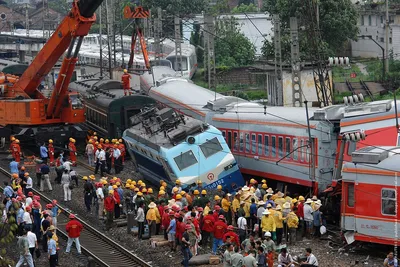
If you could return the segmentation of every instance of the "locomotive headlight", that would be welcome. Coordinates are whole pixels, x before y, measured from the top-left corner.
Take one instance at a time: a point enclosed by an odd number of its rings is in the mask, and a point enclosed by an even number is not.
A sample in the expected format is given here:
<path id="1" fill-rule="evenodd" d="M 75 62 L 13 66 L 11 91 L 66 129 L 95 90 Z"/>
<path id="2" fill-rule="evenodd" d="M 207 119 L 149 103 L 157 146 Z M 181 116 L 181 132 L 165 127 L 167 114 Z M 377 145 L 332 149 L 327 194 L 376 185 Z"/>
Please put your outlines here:
<path id="1" fill-rule="evenodd" d="M 76 115 L 78 114 L 74 113 L 74 117 L 78 116 Z"/>

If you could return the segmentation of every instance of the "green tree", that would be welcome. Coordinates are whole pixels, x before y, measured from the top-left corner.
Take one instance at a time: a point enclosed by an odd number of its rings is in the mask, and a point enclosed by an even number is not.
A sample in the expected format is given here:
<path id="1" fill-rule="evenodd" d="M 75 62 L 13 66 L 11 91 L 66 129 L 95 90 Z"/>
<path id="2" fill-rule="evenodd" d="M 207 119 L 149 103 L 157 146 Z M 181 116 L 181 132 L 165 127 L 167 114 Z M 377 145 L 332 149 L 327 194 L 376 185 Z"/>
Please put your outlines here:
<path id="1" fill-rule="evenodd" d="M 230 13 L 230 8 L 228 2 L 228 0 L 216 0 L 216 3 L 210 7 L 210 13 L 216 16 L 222 14 L 226 13 L 224 14 Z"/>
<path id="2" fill-rule="evenodd" d="M 240 4 L 232 9 L 231 13 L 236 14 L 245 13 L 256 12 L 257 10 L 257 6 L 253 4 L 246 5 L 244 4 Z"/>
<path id="3" fill-rule="evenodd" d="M 0 266 L 10 266 L 10 265 L 14 266 L 15 264 L 12 260 L 7 258 L 8 253 L 7 252 L 9 248 L 9 244 L 13 243 L 15 239 L 15 235 L 14 235 L 17 229 L 16 221 L 14 216 L 15 212 L 16 211 L 11 211 L 11 214 L 12 213 L 7 222 L 2 222 L 0 219 L 0 242 L 1 246 L 0 253 Z M 0 204 L 0 209 L 1 211 L 5 208 L 3 203 Z M 18 207 L 16 203 L 14 203 L 14 210 L 18 210 Z"/>
<path id="4" fill-rule="evenodd" d="M 194 14 L 200 13 L 206 9 L 207 3 L 205 0 L 143 0 L 143 6 L 150 9 L 155 9 L 159 7 L 163 10 L 165 10 L 167 15 L 177 15 L 181 17 L 188 17 Z"/>
<path id="5" fill-rule="evenodd" d="M 255 46 L 251 43 L 249 39 L 242 34 L 239 29 L 237 20 L 232 17 L 231 18 L 221 19 L 217 21 L 216 26 L 215 50 L 216 64 L 217 66 L 236 67 L 241 66 L 245 66 L 253 63 L 255 58 Z"/>
<path id="6" fill-rule="evenodd" d="M 341 52 L 349 40 L 356 40 L 358 33 L 357 21 L 359 16 L 355 7 L 350 0 L 319 0 L 319 20 L 323 46 L 326 47 L 326 56 L 334 56 Z M 287 43 L 286 38 L 289 42 L 288 48 L 286 43 L 282 42 L 282 56 L 287 58 L 290 53 L 290 44 L 289 21 L 290 17 L 298 17 L 300 26 L 308 26 L 310 13 L 303 0 L 264 0 L 264 10 L 271 14 L 279 14 L 282 22 L 281 27 L 282 37 Z M 311 53 L 313 51 L 307 51 L 310 47 L 307 38 L 306 32 L 300 30 L 300 51 L 303 56 Z M 266 41 L 263 48 L 264 56 L 267 57 L 273 53 L 273 43 Z"/>
<path id="7" fill-rule="evenodd" d="M 197 61 L 200 66 L 202 66 L 204 62 L 203 61 L 204 50 L 199 47 L 203 46 L 204 37 L 203 34 L 200 29 L 201 29 L 200 24 L 198 23 L 194 23 L 193 26 L 193 31 L 191 34 L 190 43 L 196 47 L 196 49 Z"/>

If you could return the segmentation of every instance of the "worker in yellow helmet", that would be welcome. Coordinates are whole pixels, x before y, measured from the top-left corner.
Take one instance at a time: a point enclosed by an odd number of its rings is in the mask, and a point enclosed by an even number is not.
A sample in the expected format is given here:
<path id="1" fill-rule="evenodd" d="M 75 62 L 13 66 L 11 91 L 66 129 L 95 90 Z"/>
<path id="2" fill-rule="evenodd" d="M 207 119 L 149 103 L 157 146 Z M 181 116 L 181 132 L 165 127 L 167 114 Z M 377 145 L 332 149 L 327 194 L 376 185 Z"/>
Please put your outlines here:
<path id="1" fill-rule="evenodd" d="M 123 74 L 121 78 L 123 88 L 124 92 L 124 96 L 131 95 L 130 81 L 131 77 L 127 70 L 128 69 L 124 69 Z"/>
<path id="2" fill-rule="evenodd" d="M 175 188 L 179 189 L 175 192 L 178 194 L 180 194 L 181 190 L 182 192 L 181 182 L 178 178 L 175 182 L 176 185 L 175 186 L 172 191 L 172 194 L 174 194 L 174 188 Z"/>

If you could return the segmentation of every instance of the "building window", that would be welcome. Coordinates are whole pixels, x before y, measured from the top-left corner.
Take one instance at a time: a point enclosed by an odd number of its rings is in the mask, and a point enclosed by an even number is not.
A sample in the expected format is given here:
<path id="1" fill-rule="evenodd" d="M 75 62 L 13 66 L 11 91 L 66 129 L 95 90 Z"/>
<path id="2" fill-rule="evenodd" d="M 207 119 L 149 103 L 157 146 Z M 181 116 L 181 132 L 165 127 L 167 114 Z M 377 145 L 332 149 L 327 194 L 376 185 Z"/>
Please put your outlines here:
<path id="1" fill-rule="evenodd" d="M 384 38 L 382 36 L 380 39 L 381 40 L 379 41 L 383 43 L 384 42 Z"/>
<path id="2" fill-rule="evenodd" d="M 347 187 L 347 206 L 350 207 L 354 207 L 354 184 L 348 184 Z"/>
<path id="3" fill-rule="evenodd" d="M 393 38 L 389 37 L 389 43 L 392 44 L 392 39 Z"/>
<path id="4" fill-rule="evenodd" d="M 371 26 L 372 24 L 372 19 L 370 14 L 368 17 L 368 25 Z"/>
<path id="5" fill-rule="evenodd" d="M 364 25 L 364 16 L 362 14 L 361 19 L 361 25 Z"/>
<path id="6" fill-rule="evenodd" d="M 381 200 L 382 198 L 382 214 L 385 215 L 396 215 L 396 191 L 392 189 L 382 189 L 381 193 L 382 195 Z"/>

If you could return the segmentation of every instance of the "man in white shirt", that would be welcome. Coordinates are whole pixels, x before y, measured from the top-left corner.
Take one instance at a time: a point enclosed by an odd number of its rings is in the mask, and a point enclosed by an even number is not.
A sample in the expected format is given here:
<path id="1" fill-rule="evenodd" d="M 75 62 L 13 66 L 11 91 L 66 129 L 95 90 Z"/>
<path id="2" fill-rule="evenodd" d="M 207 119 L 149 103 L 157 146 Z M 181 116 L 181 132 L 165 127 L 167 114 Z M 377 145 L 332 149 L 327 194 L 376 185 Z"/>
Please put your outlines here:
<path id="1" fill-rule="evenodd" d="M 237 221 L 237 225 L 239 230 L 239 238 L 241 244 L 246 238 L 247 223 L 246 219 L 242 216 L 240 217 L 239 217 Z"/>
<path id="2" fill-rule="evenodd" d="M 69 173 L 71 170 L 71 165 L 73 164 L 70 160 L 66 160 L 63 164 L 64 170 L 68 170 Z"/>
<path id="3" fill-rule="evenodd" d="M 119 149 L 118 148 L 118 144 L 114 145 L 113 152 L 114 164 L 115 174 L 119 174 L 122 168 L 121 155 L 121 153 Z"/>
<path id="4" fill-rule="evenodd" d="M 97 187 L 96 192 L 97 197 L 98 201 L 98 215 L 99 219 L 104 219 L 104 201 L 103 184 L 101 183 L 97 183 L 96 186 Z"/>
<path id="5" fill-rule="evenodd" d="M 28 172 L 27 171 L 24 175 L 26 179 L 25 195 L 28 195 L 30 191 L 31 193 L 33 189 L 33 181 Z"/>
<path id="6" fill-rule="evenodd" d="M 295 267 L 294 263 L 293 265 L 293 260 L 292 256 L 288 253 L 286 248 L 282 248 L 281 251 L 281 252 L 278 256 L 278 267 Z"/>
<path id="7" fill-rule="evenodd" d="M 34 259 L 34 255 L 35 249 L 38 249 L 38 244 L 36 235 L 29 229 L 27 233 L 27 237 L 28 241 L 30 254 L 31 254 Z"/>
<path id="8" fill-rule="evenodd" d="M 307 258 L 306 262 L 302 262 L 300 266 L 301 267 L 318 267 L 318 263 L 317 259 L 313 253 L 312 255 L 312 251 L 311 248 L 306 248 L 306 254 Z"/>
<path id="9" fill-rule="evenodd" d="M 106 155 L 104 150 L 99 146 L 97 151 L 96 152 L 95 157 L 96 165 L 95 170 L 95 174 L 97 174 L 99 168 L 100 168 L 100 172 L 101 176 L 105 176 L 102 174 L 105 172 L 106 162 Z"/>

